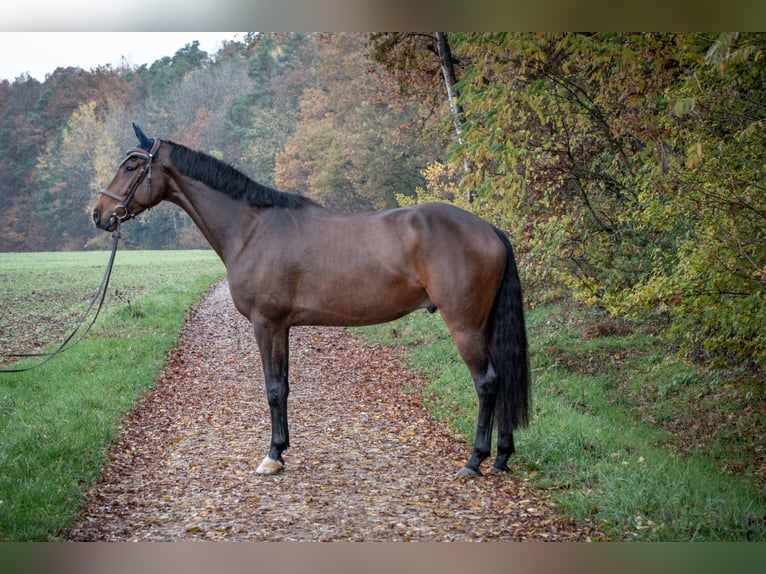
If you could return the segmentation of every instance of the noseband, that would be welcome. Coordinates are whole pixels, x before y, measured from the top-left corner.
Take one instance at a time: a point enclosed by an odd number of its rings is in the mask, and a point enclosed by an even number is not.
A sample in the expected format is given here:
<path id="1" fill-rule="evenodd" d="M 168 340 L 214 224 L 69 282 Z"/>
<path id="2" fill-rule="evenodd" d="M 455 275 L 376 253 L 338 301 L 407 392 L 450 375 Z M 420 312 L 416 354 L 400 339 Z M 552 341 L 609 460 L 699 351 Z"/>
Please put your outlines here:
<path id="1" fill-rule="evenodd" d="M 128 151 L 125 157 L 118 167 L 119 170 L 126 162 L 132 158 L 139 158 L 144 160 L 144 165 L 125 197 L 120 197 L 104 188 L 99 193 L 120 202 L 113 210 L 112 215 L 121 222 L 132 219 L 135 215 L 130 206 L 136 191 L 146 177 L 149 194 L 148 209 L 150 209 L 152 196 L 151 177 L 151 171 L 152 165 L 157 158 L 156 154 L 161 144 L 160 138 L 155 138 L 149 152 L 142 148 L 136 148 Z"/>

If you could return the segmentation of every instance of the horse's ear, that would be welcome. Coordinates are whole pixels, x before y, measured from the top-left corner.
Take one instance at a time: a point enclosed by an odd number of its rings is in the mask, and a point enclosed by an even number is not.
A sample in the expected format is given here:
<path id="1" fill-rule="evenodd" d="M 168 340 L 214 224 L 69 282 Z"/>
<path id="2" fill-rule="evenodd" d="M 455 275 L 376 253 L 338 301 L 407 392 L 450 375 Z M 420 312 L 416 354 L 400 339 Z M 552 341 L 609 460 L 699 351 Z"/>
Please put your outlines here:
<path id="1" fill-rule="evenodd" d="M 147 136 L 137 124 L 133 123 L 134 131 L 138 139 L 139 143 L 139 147 L 148 151 L 150 150 L 154 142 L 154 139 Z"/>

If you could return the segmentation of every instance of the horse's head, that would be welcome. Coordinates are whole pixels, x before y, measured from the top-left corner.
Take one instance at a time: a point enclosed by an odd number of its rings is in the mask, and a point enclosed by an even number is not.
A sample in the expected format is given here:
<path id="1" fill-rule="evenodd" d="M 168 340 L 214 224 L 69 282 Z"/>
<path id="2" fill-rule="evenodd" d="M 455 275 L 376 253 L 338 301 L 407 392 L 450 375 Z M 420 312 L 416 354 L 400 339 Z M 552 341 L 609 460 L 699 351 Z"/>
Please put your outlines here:
<path id="1" fill-rule="evenodd" d="M 156 162 L 161 142 L 160 138 L 148 138 L 137 124 L 132 124 L 138 140 L 138 146 L 128 151 L 126 156 L 120 164 L 116 174 L 107 187 L 101 190 L 93 212 L 93 220 L 96 226 L 107 231 L 113 231 L 122 222 L 132 218 L 160 202 L 162 194 L 160 189 L 153 189 L 152 174 L 152 166 Z M 155 181 L 154 187 L 159 187 Z"/>

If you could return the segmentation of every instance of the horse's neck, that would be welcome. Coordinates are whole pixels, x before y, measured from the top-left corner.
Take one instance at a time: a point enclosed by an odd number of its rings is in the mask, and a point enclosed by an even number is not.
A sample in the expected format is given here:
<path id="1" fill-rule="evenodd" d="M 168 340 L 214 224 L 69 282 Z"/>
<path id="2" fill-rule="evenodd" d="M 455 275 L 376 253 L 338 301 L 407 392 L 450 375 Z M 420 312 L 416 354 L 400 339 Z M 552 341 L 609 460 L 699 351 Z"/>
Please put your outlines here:
<path id="1" fill-rule="evenodd" d="M 212 247 L 226 264 L 227 259 L 241 250 L 243 238 L 247 237 L 250 227 L 254 224 L 252 211 L 243 202 L 216 191 L 199 182 L 184 179 L 178 183 L 175 190 L 169 194 L 168 200 L 182 208 L 192 219 Z"/>

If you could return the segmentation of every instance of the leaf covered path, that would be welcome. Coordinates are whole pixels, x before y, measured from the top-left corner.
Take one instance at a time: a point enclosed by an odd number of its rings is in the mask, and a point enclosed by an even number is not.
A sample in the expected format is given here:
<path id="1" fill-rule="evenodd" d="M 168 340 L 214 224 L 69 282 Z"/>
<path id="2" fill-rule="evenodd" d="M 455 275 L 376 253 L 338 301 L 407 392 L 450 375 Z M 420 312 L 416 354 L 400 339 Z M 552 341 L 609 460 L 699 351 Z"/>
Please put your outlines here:
<path id="1" fill-rule="evenodd" d="M 545 492 L 533 491 L 524 480 L 493 474 L 477 479 L 453 478 L 470 453 L 470 448 L 440 423 L 434 421 L 411 389 L 418 386 L 417 377 L 403 367 L 400 350 L 360 342 L 345 330 L 333 328 L 296 328 L 291 331 L 291 392 L 289 402 L 291 448 L 285 453 L 285 472 L 264 478 L 254 472 L 270 442 L 270 419 L 258 356 L 249 324 L 234 309 L 225 283 L 218 283 L 191 315 L 157 385 L 124 421 L 119 441 L 109 450 L 109 462 L 88 498 L 88 506 L 77 525 L 64 535 L 71 540 L 337 540 L 372 541 L 584 540 L 593 533 L 559 514 Z"/>

